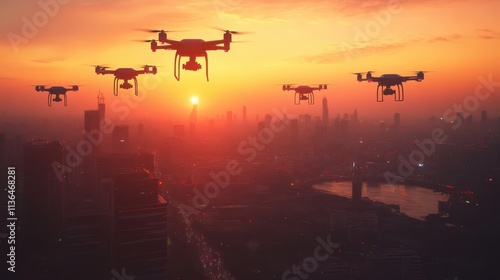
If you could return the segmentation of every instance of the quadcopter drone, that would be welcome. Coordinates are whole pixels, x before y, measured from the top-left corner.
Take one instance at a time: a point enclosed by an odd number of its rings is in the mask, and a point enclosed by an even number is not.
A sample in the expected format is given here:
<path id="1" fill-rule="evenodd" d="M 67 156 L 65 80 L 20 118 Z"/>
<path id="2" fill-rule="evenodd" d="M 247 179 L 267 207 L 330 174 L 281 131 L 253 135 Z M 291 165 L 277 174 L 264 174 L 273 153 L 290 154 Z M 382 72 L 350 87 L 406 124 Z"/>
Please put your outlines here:
<path id="1" fill-rule="evenodd" d="M 362 81 L 374 82 L 378 82 L 377 89 L 377 102 L 384 102 L 384 95 L 394 95 L 395 101 L 399 102 L 404 100 L 404 93 L 403 82 L 410 81 L 414 81 L 421 82 L 424 78 L 424 71 L 417 71 L 415 76 L 402 76 L 398 74 L 384 74 L 379 77 L 373 77 L 371 71 L 366 73 L 366 79 L 362 79 L 362 73 L 353 73 L 357 75 L 357 81 L 361 82 Z M 390 88 L 393 86 L 397 86 L 397 90 Z"/>
<path id="2" fill-rule="evenodd" d="M 314 87 L 302 85 L 301 86 L 293 87 L 289 84 L 286 84 L 282 86 L 282 90 L 284 91 L 293 90 L 295 91 L 294 99 L 295 105 L 299 105 L 301 101 L 303 101 L 307 100 L 309 105 L 313 105 L 314 103 L 314 90 L 319 90 L 319 91 L 328 89 L 327 88 L 327 84 L 321 84 L 317 87 Z"/>
<path id="3" fill-rule="evenodd" d="M 232 42 L 232 34 L 246 34 L 245 32 L 241 32 L 218 29 L 224 32 L 223 39 L 221 40 L 205 41 L 201 39 L 184 39 L 179 41 L 167 39 L 167 33 L 172 31 L 158 30 L 142 30 L 149 32 L 158 33 L 158 40 L 146 40 L 142 42 L 151 42 L 151 49 L 154 53 L 158 49 L 171 50 L 175 50 L 174 71 L 174 76 L 179 82 L 180 78 L 180 69 L 182 57 L 189 57 L 189 59 L 186 63 L 182 64 L 182 69 L 190 71 L 197 71 L 201 69 L 201 64 L 196 61 L 196 57 L 204 57 L 205 59 L 207 81 L 209 81 L 208 70 L 208 60 L 207 51 L 223 50 L 227 53 L 230 49 L 230 44 Z M 158 45 L 159 41 L 162 45 Z"/>
<path id="4" fill-rule="evenodd" d="M 48 92 L 48 106 L 51 106 L 52 102 L 52 101 L 57 102 L 59 102 L 63 100 L 60 96 L 61 95 L 63 96 L 64 100 L 64 106 L 67 106 L 67 97 L 66 95 L 67 91 L 78 91 L 79 89 L 78 85 L 74 85 L 67 88 L 63 86 L 53 86 L 47 89 L 45 85 L 36 85 L 34 89 L 38 92 L 42 92 L 44 91 Z M 52 96 L 55 95 L 54 97 Z"/>
<path id="5" fill-rule="evenodd" d="M 151 74 L 155 75 L 157 72 L 157 67 L 155 66 L 146 65 L 142 66 L 145 69 L 141 70 L 136 70 L 132 68 L 118 68 L 115 70 L 106 70 L 110 67 L 95 65 L 95 73 L 103 75 L 106 74 L 111 74 L 115 75 L 113 92 L 115 96 L 118 96 L 118 87 L 126 90 L 130 89 L 135 86 L 135 95 L 138 95 L 138 87 L 137 76 L 141 74 Z M 129 84 L 129 80 L 133 80 L 135 85 Z M 123 80 L 123 83 L 119 85 L 119 80 Z"/>

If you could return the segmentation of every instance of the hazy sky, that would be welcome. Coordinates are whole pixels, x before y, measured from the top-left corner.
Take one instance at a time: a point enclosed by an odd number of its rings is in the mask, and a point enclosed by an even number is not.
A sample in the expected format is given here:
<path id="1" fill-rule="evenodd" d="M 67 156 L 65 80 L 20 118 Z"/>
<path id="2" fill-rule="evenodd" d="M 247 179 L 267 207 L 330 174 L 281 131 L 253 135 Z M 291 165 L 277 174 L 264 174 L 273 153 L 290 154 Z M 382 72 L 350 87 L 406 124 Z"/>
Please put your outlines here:
<path id="1" fill-rule="evenodd" d="M 51 0 L 29 1 L 1 0 L 0 7 L 2 13 L 0 29 L 1 36 L 0 103 L 8 115 L 63 116 L 68 114 L 83 115 L 83 110 L 95 108 L 99 89 L 105 94 L 109 112 L 118 111 L 125 106 L 131 110 L 130 118 L 149 117 L 187 120 L 191 111 L 190 97 L 199 96 L 198 112 L 201 117 L 211 117 L 232 110 L 240 117 L 242 106 L 247 105 L 250 116 L 286 106 L 288 112 L 320 114 L 322 96 L 328 96 L 331 115 L 351 113 L 356 107 L 362 118 L 389 118 L 397 111 L 403 116 L 440 115 L 473 94 L 479 84 L 478 77 L 492 75 L 492 81 L 500 81 L 500 23 L 498 16 L 500 1 L 486 0 L 473 1 L 459 0 L 437 1 L 424 0 L 378 1 L 233 0 L 183 1 L 138 0 L 118 1 L 86 0 Z M 222 32 L 209 28 L 214 26 L 233 30 L 254 32 L 248 35 L 233 36 L 233 40 L 248 41 L 232 45 L 229 52 L 209 52 L 210 82 L 206 82 L 204 74 L 205 65 L 203 59 L 198 59 L 203 68 L 198 72 L 182 71 L 180 82 L 173 77 L 174 52 L 161 50 L 153 54 L 148 43 L 137 43 L 134 39 L 156 39 L 157 35 L 133 30 L 139 28 L 187 30 L 169 34 L 170 39 L 196 38 L 211 40 L 222 39 Z M 160 65 L 156 79 L 139 77 L 139 82 L 153 84 L 140 101 L 130 98 L 134 91 L 121 91 L 119 98 L 112 95 L 113 75 L 97 76 L 93 68 L 85 64 L 104 64 L 114 67 L 137 67 L 143 64 Z M 410 75 L 416 70 L 429 70 L 423 83 L 409 82 L 405 84 L 406 101 L 397 104 L 390 97 L 383 103 L 376 103 L 376 84 L 358 83 L 351 72 L 374 70 L 375 74 L 394 73 Z M 330 83 L 328 91 L 316 92 L 316 105 L 293 105 L 293 92 L 281 92 L 281 83 L 307 84 Z M 59 85 L 81 84 L 80 92 L 68 92 L 68 108 L 57 102 L 50 108 L 46 106 L 47 94 L 34 92 L 34 84 Z M 500 115 L 500 85 L 473 113 L 486 109 L 493 115 Z"/>

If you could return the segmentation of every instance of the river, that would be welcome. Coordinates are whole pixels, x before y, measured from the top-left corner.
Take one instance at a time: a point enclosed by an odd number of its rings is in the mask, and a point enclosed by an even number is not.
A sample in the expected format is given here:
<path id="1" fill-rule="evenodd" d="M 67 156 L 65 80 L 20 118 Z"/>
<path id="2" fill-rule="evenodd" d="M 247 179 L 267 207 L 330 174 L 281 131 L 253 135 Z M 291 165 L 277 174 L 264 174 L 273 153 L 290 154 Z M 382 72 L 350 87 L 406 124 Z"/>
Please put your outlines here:
<path id="1" fill-rule="evenodd" d="M 362 197 L 367 197 L 372 200 L 388 204 L 396 204 L 400 206 L 400 212 L 417 219 L 422 219 L 429 214 L 433 214 L 438 213 L 438 201 L 448 201 L 449 195 L 438 192 L 435 192 L 431 189 L 417 186 L 405 185 L 392 185 L 388 184 L 368 185 L 367 183 L 363 183 L 362 188 Z M 314 185 L 313 188 L 319 190 L 345 197 L 351 198 L 352 194 L 352 182 L 328 182 Z"/>

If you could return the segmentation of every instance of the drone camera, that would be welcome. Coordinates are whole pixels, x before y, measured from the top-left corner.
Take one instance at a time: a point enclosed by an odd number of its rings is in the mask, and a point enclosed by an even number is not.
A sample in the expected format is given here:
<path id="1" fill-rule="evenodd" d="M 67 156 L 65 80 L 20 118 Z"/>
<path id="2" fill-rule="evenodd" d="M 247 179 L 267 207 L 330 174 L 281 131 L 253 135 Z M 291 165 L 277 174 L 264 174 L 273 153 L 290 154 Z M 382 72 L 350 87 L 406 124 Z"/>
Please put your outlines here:
<path id="1" fill-rule="evenodd" d="M 77 85 L 73 85 L 75 86 L 72 86 L 72 90 L 74 91 L 78 91 L 79 87 Z"/>
<path id="2" fill-rule="evenodd" d="M 387 88 L 383 90 L 383 95 L 391 95 L 395 94 L 395 90 L 390 88 Z"/>
<path id="3" fill-rule="evenodd" d="M 196 71 L 201 69 L 201 64 L 195 61 L 187 61 L 186 63 L 182 65 L 182 67 L 185 71 L 186 70 Z"/>

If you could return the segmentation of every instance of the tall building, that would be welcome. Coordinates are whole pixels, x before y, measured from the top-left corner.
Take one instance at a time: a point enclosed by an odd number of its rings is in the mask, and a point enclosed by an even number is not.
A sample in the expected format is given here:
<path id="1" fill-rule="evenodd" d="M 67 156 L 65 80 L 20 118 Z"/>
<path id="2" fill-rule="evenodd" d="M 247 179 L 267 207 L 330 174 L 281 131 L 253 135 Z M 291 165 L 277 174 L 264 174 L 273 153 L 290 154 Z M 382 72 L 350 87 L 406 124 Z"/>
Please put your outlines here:
<path id="1" fill-rule="evenodd" d="M 105 119 L 105 108 L 104 95 L 99 90 L 98 101 L 98 105 L 99 117 L 99 121 L 103 121 L 101 120 Z"/>
<path id="2" fill-rule="evenodd" d="M 323 121 L 322 119 L 324 125 L 328 125 L 329 123 L 329 119 L 328 102 L 326 96 L 324 96 L 322 100 L 322 101 L 323 119 Z"/>
<path id="3" fill-rule="evenodd" d="M 114 279 L 109 272 L 114 270 L 121 274 L 121 268 L 126 268 L 127 275 L 135 276 L 147 279 L 166 279 L 167 273 L 167 248 L 168 244 L 167 227 L 167 212 L 166 201 L 161 197 L 159 179 L 152 176 L 152 172 L 142 167 L 154 170 L 153 154 L 116 154 L 96 156 L 95 167 L 85 173 L 83 180 L 84 184 L 78 189 L 95 189 L 95 196 L 77 196 L 74 202 L 80 204 L 69 218 L 65 220 L 61 242 L 63 249 L 63 261 L 59 264 L 62 268 L 63 277 L 58 279 L 69 279 L 76 274 L 82 279 L 103 279 L 102 275 L 111 275 L 106 279 Z M 82 203 L 89 205 L 84 207 Z"/>
<path id="4" fill-rule="evenodd" d="M 26 222 L 25 231 L 28 234 L 27 239 L 33 242 L 33 246 L 50 246 L 50 244 L 57 236 L 62 218 L 62 185 L 53 168 L 53 163 L 59 162 L 63 162 L 63 148 L 60 142 L 56 141 L 51 142 L 39 140 L 26 143 L 24 147 L 24 204 L 26 217 L 22 218 Z"/>
<path id="5" fill-rule="evenodd" d="M 352 122 L 353 124 L 357 124 L 358 122 L 358 113 L 356 109 L 355 108 L 352 118 Z"/>
<path id="6" fill-rule="evenodd" d="M 190 115 L 190 122 L 196 124 L 197 122 L 197 106 L 198 105 L 194 104 Z"/>
<path id="7" fill-rule="evenodd" d="M 400 115 L 399 113 L 395 113 L 394 118 L 394 125 L 395 129 L 399 129 L 400 125 Z"/>
<path id="8" fill-rule="evenodd" d="M 233 115 L 232 111 L 227 111 L 226 116 L 226 123 L 227 127 L 231 127 L 233 122 Z"/>
<path id="9" fill-rule="evenodd" d="M 0 133 L 0 169 L 1 167 L 4 171 L 7 165 L 7 138 L 6 133 Z M 0 177 L 3 178 L 1 175 Z"/>
<path id="10" fill-rule="evenodd" d="M 488 111 L 484 110 L 482 111 L 481 112 L 481 126 L 482 128 L 486 128 L 488 123 L 488 119 L 487 112 Z"/>
<path id="11" fill-rule="evenodd" d="M 299 123 L 298 119 L 292 119 L 289 121 L 290 129 L 290 138 L 293 143 L 297 143 L 297 142 L 299 138 Z"/>
<path id="12" fill-rule="evenodd" d="M 94 130 L 94 129 L 99 130 L 100 130 L 100 114 L 99 110 L 87 110 L 85 111 L 84 112 L 84 129 L 88 132 L 90 132 Z"/>
<path id="13" fill-rule="evenodd" d="M 358 205 L 361 203 L 362 193 L 362 181 L 360 180 L 356 180 L 356 179 L 352 181 L 352 200 L 353 204 Z"/>
<path id="14" fill-rule="evenodd" d="M 115 153 L 125 153 L 129 152 L 130 147 L 128 146 L 130 145 L 129 140 L 129 126 L 127 125 L 116 125 L 114 128 L 112 136 L 112 152 Z"/>

